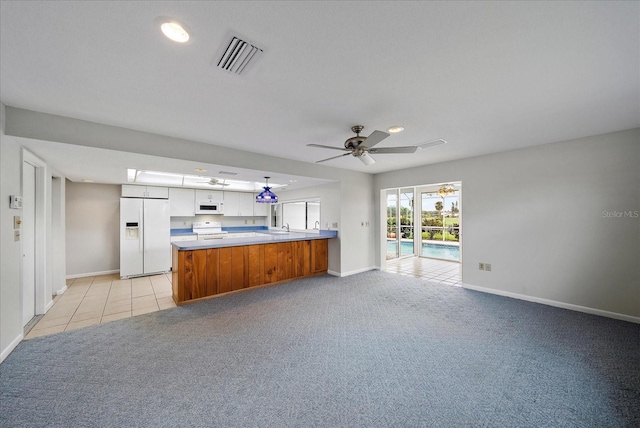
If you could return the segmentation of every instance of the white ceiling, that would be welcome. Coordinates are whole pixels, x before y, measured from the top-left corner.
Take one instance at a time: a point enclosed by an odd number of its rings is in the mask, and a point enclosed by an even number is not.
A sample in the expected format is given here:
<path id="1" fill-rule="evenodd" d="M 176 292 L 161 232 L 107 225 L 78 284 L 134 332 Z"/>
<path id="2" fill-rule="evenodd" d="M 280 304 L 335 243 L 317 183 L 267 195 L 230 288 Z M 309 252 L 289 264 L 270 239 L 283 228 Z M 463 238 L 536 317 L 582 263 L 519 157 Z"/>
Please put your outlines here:
<path id="1" fill-rule="evenodd" d="M 341 146 L 355 124 L 365 125 L 364 135 L 399 124 L 407 129 L 384 140 L 378 147 L 417 145 L 443 137 L 448 143 L 406 155 L 373 155 L 378 163 L 368 166 L 349 156 L 331 161 L 326 165 L 365 172 L 376 173 L 632 128 L 640 126 L 640 2 L 334 2 L 72 1 L 1 1 L 0 11 L 0 101 L 7 105 L 311 163 L 340 153 L 330 150 L 306 147 L 310 143 Z M 235 76 L 215 68 L 215 59 L 230 33 L 240 34 L 266 49 L 262 57 L 245 76 Z M 154 22 L 160 16 L 169 16 L 186 23 L 193 39 L 181 46 L 164 38 Z M 59 171 L 71 176 L 79 176 L 81 148 L 66 147 L 63 154 L 53 149 L 49 159 Z M 96 176 L 113 174 L 108 165 L 136 167 L 114 152 L 89 168 Z"/>

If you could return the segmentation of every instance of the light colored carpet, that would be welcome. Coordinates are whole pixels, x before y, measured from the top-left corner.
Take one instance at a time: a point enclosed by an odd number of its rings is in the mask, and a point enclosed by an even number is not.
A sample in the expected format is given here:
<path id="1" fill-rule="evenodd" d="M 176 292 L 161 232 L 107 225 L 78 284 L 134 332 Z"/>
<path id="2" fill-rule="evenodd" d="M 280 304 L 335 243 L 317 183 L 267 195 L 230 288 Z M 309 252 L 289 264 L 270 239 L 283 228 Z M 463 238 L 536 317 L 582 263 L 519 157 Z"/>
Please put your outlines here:
<path id="1" fill-rule="evenodd" d="M 101 325 L 22 342 L 0 366 L 0 427 L 56 426 L 225 427 L 508 427 L 615 427 L 640 425 L 640 325 L 426 282 L 415 278 L 374 271 L 343 278 L 323 276 L 251 291 Z"/>

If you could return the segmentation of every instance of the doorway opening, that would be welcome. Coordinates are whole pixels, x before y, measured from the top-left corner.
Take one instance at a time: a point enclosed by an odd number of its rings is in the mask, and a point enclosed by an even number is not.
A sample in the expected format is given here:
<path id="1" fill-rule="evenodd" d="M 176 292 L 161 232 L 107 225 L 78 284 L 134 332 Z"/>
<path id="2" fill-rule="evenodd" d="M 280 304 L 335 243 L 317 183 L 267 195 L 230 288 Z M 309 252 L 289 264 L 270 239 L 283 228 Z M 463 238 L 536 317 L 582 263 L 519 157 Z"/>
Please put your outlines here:
<path id="1" fill-rule="evenodd" d="M 384 252 L 383 266 L 385 270 L 421 277 L 431 281 L 461 284 L 461 274 L 462 202 L 461 197 L 462 183 L 458 182 L 439 183 L 410 187 L 386 189 L 381 192 L 383 208 L 386 212 L 386 223 L 381 244 Z"/>

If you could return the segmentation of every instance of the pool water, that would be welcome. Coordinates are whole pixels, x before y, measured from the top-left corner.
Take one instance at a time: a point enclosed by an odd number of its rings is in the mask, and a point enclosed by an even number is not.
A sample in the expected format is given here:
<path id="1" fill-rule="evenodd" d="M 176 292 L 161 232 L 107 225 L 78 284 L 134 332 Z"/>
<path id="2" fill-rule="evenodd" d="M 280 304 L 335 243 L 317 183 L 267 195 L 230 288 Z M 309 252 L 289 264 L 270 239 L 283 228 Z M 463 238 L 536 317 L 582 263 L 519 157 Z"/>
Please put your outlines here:
<path id="1" fill-rule="evenodd" d="M 441 259 L 460 261 L 460 259 L 458 246 L 442 245 L 434 244 L 428 243 L 430 244 L 422 243 L 422 256 L 427 257 L 431 257 Z M 408 255 L 413 254 L 413 243 L 409 241 L 401 241 L 401 255 Z M 395 254 L 396 242 L 393 240 L 387 240 L 387 253 L 391 254 Z"/>

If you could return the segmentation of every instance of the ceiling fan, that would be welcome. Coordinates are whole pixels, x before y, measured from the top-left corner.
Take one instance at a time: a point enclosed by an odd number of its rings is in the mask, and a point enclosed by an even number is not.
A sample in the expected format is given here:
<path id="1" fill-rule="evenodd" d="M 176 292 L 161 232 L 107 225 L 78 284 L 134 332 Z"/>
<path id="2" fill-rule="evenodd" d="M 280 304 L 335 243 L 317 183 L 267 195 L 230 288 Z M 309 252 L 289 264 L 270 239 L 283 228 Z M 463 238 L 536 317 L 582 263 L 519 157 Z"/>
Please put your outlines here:
<path id="1" fill-rule="evenodd" d="M 413 153 L 417 150 L 418 146 L 407 146 L 380 148 L 374 148 L 374 146 L 391 135 L 387 133 L 377 130 L 373 131 L 367 138 L 359 135 L 364 127 L 360 125 L 356 125 L 350 129 L 357 135 L 346 140 L 344 144 L 344 148 L 315 144 L 308 144 L 309 147 L 317 147 L 343 151 L 348 152 L 341 155 L 332 157 L 315 162 L 318 163 L 323 162 L 349 155 L 359 158 L 365 165 L 370 165 L 376 162 L 369 154 Z"/>
<path id="2" fill-rule="evenodd" d="M 222 186 L 222 187 L 231 185 L 229 183 L 225 183 L 226 179 L 220 180 L 216 178 L 212 177 L 207 181 L 202 181 L 198 183 L 202 183 L 213 186 Z"/>

